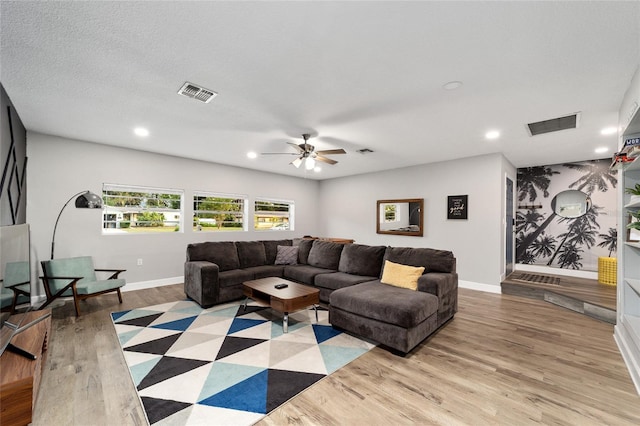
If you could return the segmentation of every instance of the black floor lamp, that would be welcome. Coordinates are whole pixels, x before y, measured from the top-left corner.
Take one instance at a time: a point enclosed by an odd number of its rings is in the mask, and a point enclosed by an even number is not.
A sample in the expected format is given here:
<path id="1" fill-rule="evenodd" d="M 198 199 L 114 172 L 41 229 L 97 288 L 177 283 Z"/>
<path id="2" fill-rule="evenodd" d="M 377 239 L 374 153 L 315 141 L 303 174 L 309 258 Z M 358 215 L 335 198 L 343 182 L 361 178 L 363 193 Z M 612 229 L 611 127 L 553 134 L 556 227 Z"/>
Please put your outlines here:
<path id="1" fill-rule="evenodd" d="M 76 197 L 75 202 L 76 208 L 89 208 L 93 209 L 98 208 L 102 208 L 103 201 L 102 201 L 101 197 L 87 190 L 78 193 L 72 196 L 64 205 L 60 211 L 56 220 L 53 232 L 51 247 L 51 259 L 54 259 L 55 236 L 58 223 L 62 213 L 67 205 Z"/>

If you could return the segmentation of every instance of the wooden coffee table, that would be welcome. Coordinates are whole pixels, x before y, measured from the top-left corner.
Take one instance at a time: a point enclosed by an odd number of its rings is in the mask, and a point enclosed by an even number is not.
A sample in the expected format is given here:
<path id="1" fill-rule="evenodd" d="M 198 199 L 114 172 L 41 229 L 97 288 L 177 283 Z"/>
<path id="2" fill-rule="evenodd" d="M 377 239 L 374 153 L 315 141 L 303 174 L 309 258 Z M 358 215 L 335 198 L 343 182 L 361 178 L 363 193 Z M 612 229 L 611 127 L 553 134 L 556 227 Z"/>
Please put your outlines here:
<path id="1" fill-rule="evenodd" d="M 286 334 L 288 330 L 288 317 L 289 313 L 301 310 L 311 306 L 314 308 L 316 317 L 316 324 L 318 320 L 317 306 L 319 303 L 319 290 L 311 287 L 293 282 L 282 278 L 272 277 L 248 281 L 243 283 L 243 293 L 247 298 L 244 303 L 244 309 L 246 310 L 247 302 L 249 298 L 265 306 L 267 306 L 279 312 L 283 313 L 283 330 Z M 287 284 L 286 288 L 278 289 L 274 287 L 279 284 Z"/>

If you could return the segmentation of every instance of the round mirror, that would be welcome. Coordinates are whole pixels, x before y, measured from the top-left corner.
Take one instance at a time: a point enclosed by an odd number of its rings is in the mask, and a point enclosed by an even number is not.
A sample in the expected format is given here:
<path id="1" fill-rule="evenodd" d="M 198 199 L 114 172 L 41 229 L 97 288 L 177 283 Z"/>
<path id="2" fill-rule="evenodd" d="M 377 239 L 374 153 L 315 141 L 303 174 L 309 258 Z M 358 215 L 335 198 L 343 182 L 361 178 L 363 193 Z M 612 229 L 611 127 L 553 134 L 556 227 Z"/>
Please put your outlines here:
<path id="1" fill-rule="evenodd" d="M 589 196 L 581 191 L 577 190 L 567 190 L 559 193 L 554 197 L 551 203 L 551 206 L 554 212 L 559 216 L 567 218 L 575 218 L 580 217 L 587 213 L 591 207 L 591 200 Z"/>

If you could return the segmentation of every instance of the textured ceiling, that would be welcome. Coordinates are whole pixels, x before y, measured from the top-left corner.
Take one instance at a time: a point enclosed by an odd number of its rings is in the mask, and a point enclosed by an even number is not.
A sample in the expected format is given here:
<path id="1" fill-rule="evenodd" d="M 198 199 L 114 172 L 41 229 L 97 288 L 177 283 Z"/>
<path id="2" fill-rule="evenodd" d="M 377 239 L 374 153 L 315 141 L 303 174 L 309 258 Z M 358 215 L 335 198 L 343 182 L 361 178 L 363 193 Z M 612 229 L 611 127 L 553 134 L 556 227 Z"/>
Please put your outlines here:
<path id="1" fill-rule="evenodd" d="M 315 179 L 323 179 L 498 152 L 518 167 L 584 160 L 612 156 L 618 137 L 600 135 L 601 128 L 618 125 L 617 110 L 640 59 L 640 2 L 109 2 L 0 2 L 1 35 L 0 79 L 28 130 L 94 142 Z M 293 152 L 287 141 L 298 143 L 306 131 L 318 136 L 310 141 L 319 149 L 345 148 L 347 155 L 332 156 L 340 162 L 315 174 L 289 165 L 294 156 L 260 156 L 250 161 L 246 152 Z M 581 111 L 580 128 L 532 137 L 527 134 L 526 123 L 554 118 Z M 176 94 L 186 80 L 220 93 L 210 104 L 203 104 Z M 150 136 L 142 140 L 131 132 L 136 125 L 149 128 Z M 446 91 L 441 86 L 453 80 L 463 81 L 461 89 Z M 484 140 L 485 131 L 498 129 L 502 137 L 493 141 Z M 609 146 L 608 154 L 594 154 L 595 147 Z M 365 155 L 355 152 L 365 147 L 375 152 Z"/>

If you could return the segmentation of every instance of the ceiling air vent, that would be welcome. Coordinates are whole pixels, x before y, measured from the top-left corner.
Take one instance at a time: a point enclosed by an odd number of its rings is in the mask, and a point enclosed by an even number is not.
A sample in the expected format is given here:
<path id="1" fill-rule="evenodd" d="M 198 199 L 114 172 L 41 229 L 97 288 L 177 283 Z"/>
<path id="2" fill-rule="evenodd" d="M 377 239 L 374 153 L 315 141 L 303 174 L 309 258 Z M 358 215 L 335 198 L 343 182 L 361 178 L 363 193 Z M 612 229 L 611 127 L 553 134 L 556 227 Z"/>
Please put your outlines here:
<path id="1" fill-rule="evenodd" d="M 188 82 L 186 82 L 178 92 L 178 94 L 191 98 L 195 99 L 204 103 L 209 103 L 213 98 L 217 96 L 217 93 L 213 91 L 196 85 Z"/>
<path id="2" fill-rule="evenodd" d="M 528 124 L 527 127 L 531 135 L 532 136 L 564 130 L 577 128 L 580 120 L 580 113 L 576 113 L 571 115 Z"/>
<path id="3" fill-rule="evenodd" d="M 361 149 L 357 150 L 358 153 L 363 154 L 373 153 L 374 151 L 370 149 L 366 148 Z"/>

